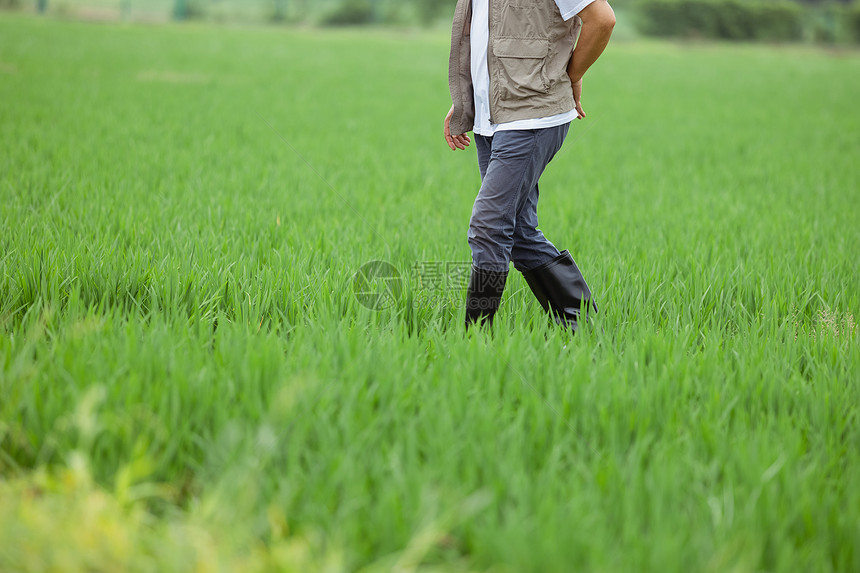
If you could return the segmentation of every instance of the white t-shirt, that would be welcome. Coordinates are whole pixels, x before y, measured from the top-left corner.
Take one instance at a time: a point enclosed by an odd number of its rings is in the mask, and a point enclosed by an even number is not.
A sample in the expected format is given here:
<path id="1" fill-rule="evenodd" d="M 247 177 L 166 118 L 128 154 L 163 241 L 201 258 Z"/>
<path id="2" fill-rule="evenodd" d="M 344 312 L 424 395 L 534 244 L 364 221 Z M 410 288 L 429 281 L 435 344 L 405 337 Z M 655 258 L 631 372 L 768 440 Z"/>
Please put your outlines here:
<path id="1" fill-rule="evenodd" d="M 475 107 L 474 133 L 489 137 L 499 130 L 523 130 L 553 127 L 575 120 L 578 114 L 575 109 L 569 112 L 543 118 L 520 120 L 499 124 L 490 124 L 490 80 L 487 60 L 489 43 L 489 0 L 472 0 L 471 41 L 471 71 L 474 89 Z M 568 21 L 595 0 L 555 0 L 563 19 Z"/>

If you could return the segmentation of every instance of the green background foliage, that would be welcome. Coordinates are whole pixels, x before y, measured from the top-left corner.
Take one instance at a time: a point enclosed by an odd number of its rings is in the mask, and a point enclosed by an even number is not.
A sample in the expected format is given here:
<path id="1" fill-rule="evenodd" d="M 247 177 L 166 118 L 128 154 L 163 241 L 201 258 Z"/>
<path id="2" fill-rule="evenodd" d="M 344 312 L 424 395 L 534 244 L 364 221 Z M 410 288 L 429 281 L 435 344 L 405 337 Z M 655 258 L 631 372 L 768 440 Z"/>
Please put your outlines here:
<path id="1" fill-rule="evenodd" d="M 790 41 L 802 38 L 802 22 L 804 14 L 800 4 L 791 1 L 757 0 L 642 0 L 636 4 L 640 19 L 641 30 L 646 34 L 667 37 L 684 37 L 695 36 L 712 39 Z"/>
<path id="2" fill-rule="evenodd" d="M 445 27 L 450 20 L 455 0 L 55 0 L 0 0 L 0 9 L 36 9 L 59 16 L 92 20 L 206 20 L 224 23 L 260 22 L 341 26 L 406 26 Z M 856 1 L 746 0 L 615 0 L 612 4 L 619 13 L 622 26 L 630 21 L 640 34 L 665 37 L 777 42 L 804 41 L 845 44 L 860 40 L 858 29 L 858 5 Z M 627 24 L 624 35 L 631 33 L 634 27 Z"/>

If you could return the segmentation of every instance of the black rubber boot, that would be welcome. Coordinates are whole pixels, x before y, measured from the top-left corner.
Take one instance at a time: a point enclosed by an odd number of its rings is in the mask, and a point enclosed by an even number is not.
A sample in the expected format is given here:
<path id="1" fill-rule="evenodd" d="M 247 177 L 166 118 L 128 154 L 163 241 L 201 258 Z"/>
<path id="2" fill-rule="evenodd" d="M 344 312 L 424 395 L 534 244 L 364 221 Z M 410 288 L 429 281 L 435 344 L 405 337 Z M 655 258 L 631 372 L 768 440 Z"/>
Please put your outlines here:
<path id="1" fill-rule="evenodd" d="M 589 315 L 597 313 L 597 308 L 592 299 L 590 290 L 577 266 L 569 252 L 565 250 L 557 257 L 551 261 L 535 269 L 522 273 L 532 291 L 546 312 L 551 312 L 556 322 L 565 326 L 575 333 L 582 313 Z"/>
<path id="2" fill-rule="evenodd" d="M 473 265 L 467 291 L 465 322 L 467 330 L 473 323 L 492 325 L 493 319 L 499 307 L 508 272 L 482 270 Z"/>

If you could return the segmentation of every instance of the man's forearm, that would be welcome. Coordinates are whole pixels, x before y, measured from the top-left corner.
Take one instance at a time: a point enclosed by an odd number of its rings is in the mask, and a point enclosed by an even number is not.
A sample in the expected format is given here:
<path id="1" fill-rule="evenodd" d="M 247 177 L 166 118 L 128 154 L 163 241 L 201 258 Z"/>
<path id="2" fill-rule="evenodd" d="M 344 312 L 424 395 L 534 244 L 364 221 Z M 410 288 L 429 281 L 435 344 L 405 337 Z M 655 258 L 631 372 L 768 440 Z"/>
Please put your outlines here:
<path id="1" fill-rule="evenodd" d="M 578 82 L 589 68 L 603 52 L 608 43 L 616 21 L 614 12 L 606 0 L 596 0 L 580 12 L 579 16 L 582 21 L 581 31 L 567 71 L 573 83 Z"/>

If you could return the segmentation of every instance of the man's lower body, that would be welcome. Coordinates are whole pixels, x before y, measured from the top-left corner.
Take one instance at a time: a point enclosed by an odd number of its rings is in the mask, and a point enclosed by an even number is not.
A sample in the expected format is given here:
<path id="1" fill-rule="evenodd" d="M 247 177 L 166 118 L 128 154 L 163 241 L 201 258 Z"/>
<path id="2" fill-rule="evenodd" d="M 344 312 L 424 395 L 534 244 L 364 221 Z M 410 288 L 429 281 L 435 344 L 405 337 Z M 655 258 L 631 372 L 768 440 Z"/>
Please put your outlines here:
<path id="1" fill-rule="evenodd" d="M 474 204 L 468 234 L 468 239 L 472 254 L 472 270 L 467 293 L 466 324 L 481 323 L 491 324 L 500 303 L 510 263 L 523 274 L 531 289 L 545 310 L 552 313 L 556 321 L 575 331 L 582 312 L 596 312 L 589 289 L 568 251 L 561 252 L 538 230 L 537 207 L 539 193 L 538 182 L 546 167 L 561 147 L 569 129 L 569 123 L 558 126 L 545 129 L 500 131 L 491 137 L 475 134 L 482 185 Z"/>

